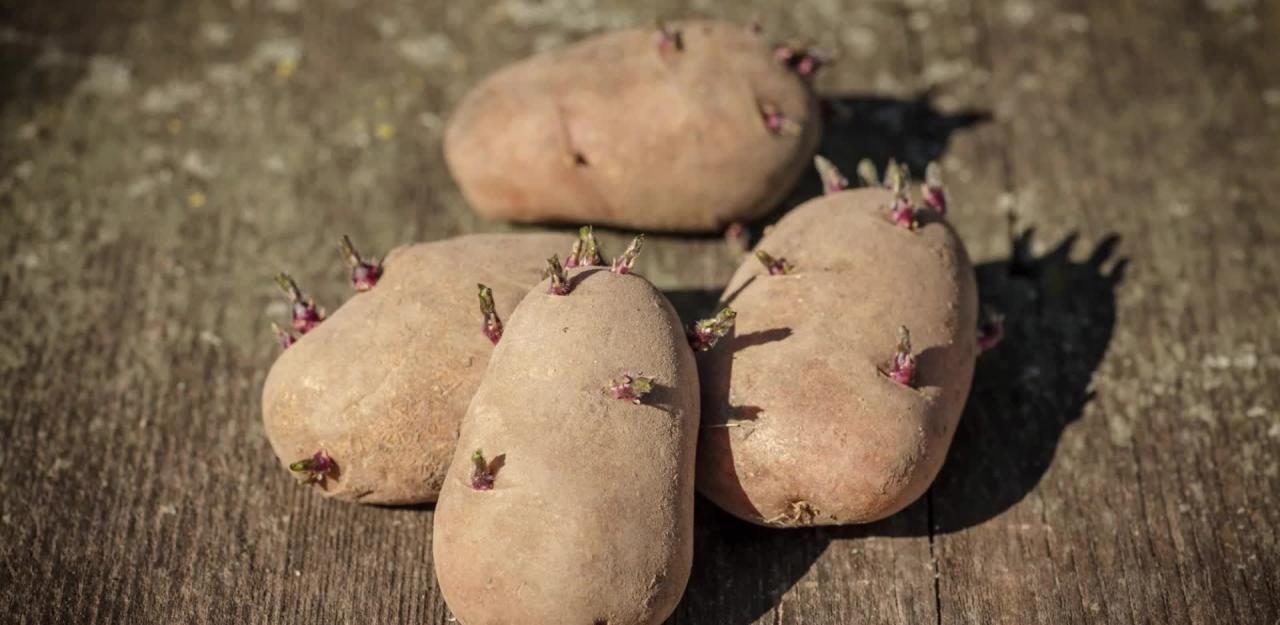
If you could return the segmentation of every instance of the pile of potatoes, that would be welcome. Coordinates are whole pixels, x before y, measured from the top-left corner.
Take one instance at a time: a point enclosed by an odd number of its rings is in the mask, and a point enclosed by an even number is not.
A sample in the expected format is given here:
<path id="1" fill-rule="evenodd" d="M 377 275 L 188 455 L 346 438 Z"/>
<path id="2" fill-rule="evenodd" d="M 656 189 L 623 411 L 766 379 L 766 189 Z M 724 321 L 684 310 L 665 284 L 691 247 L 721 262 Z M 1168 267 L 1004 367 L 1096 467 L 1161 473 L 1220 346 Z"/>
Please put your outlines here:
<path id="1" fill-rule="evenodd" d="M 826 193 L 793 210 L 771 228 L 729 281 L 715 316 L 685 326 L 664 294 L 632 270 L 644 235 L 613 258 L 606 257 L 589 225 L 574 235 L 544 233 L 474 235 L 396 248 L 382 260 L 363 257 L 347 238 L 341 242 L 355 295 L 329 315 L 283 273 L 276 280 L 290 303 L 290 326 L 275 329 L 283 351 L 267 375 L 262 400 L 266 434 L 284 469 L 323 495 L 349 501 L 390 505 L 435 502 L 433 558 L 443 596 L 462 625 L 632 625 L 661 623 L 675 610 L 691 572 L 694 489 L 734 516 L 763 526 L 790 527 L 870 522 L 899 511 L 925 492 L 941 466 L 967 396 L 976 355 L 996 338 L 998 326 L 980 333 L 973 268 L 946 216 L 947 201 L 934 165 L 914 200 L 905 166 L 859 167 L 864 188 L 854 189 L 834 165 L 813 154 L 822 126 L 810 78 L 825 59 L 818 51 L 768 45 L 756 31 L 718 22 L 689 21 L 604 34 L 505 68 L 478 85 L 460 104 L 446 132 L 445 160 L 467 199 L 479 213 L 518 222 L 582 222 L 645 230 L 707 232 L 760 217 L 774 207 L 815 160 Z"/>

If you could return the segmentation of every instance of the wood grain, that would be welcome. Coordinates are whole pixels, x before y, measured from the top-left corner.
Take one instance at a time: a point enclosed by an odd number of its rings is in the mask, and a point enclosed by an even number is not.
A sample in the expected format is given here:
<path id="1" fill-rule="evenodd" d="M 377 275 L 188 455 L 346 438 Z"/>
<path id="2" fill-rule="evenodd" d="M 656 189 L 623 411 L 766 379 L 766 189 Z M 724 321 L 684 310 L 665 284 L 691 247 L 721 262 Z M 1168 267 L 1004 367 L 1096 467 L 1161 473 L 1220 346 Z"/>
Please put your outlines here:
<path id="1" fill-rule="evenodd" d="M 983 298 L 1009 314 L 1009 340 L 984 358 L 949 461 L 928 495 L 899 515 L 868 527 L 781 532 L 746 526 L 699 501 L 694 576 L 673 625 L 907 623 L 1280 623 L 1280 210 L 1280 4 L 1242 0 L 929 0 L 832 2 L 698 2 L 702 14 L 760 23 L 777 39 L 807 32 L 841 58 L 819 81 L 833 116 L 821 150 L 849 170 L 858 159 L 942 160 L 955 200 L 953 219 L 978 264 Z M 429 560 L 432 510 L 361 507 L 320 500 L 280 472 L 261 431 L 258 393 L 275 351 L 268 324 L 285 314 L 269 276 L 286 268 L 331 308 L 346 295 L 335 240 L 347 232 L 366 250 L 506 226 L 480 220 L 466 208 L 443 167 L 439 136 L 452 104 L 485 73 L 532 52 L 603 29 L 686 15 L 680 3 L 566 2 L 140 0 L 128 3 L 0 3 L 0 410 L 0 621 L 20 623 L 448 623 Z M 718 238 L 653 236 L 639 266 L 689 317 L 709 307 L 737 261 Z M 818 193 L 817 177 L 808 176 L 782 209 Z M 607 232 L 604 245 L 618 249 L 628 233 Z"/>

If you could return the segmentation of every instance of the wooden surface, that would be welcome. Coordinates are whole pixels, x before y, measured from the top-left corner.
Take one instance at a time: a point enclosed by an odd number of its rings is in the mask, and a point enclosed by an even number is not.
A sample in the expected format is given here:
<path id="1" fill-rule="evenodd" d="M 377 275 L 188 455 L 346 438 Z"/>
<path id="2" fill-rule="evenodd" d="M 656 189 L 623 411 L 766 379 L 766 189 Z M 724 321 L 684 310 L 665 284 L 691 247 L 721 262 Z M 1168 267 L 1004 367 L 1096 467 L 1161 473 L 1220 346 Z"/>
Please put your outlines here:
<path id="1" fill-rule="evenodd" d="M 1265 0 L 1002 0 L 823 2 L 696 2 L 699 13 L 744 21 L 755 15 L 771 36 L 810 35 L 841 58 L 819 81 L 836 118 L 822 149 L 848 168 L 859 158 L 942 159 L 953 189 L 953 219 L 979 265 L 983 298 L 1010 314 L 1008 342 L 984 358 L 950 458 L 928 496 L 897 516 L 869 527 L 781 532 L 748 527 L 699 502 L 695 575 L 672 624 L 684 625 L 923 623 L 1280 623 L 1280 156 L 1280 3 Z M 260 427 L 258 390 L 276 351 L 267 324 L 285 313 L 269 276 L 286 268 L 332 308 L 346 294 L 334 241 L 348 232 L 368 250 L 503 226 L 469 214 L 443 167 L 439 139 L 451 106 L 480 76 L 527 54 L 602 29 L 686 14 L 675 3 L 569 0 L 486 3 L 392 0 L 4 1 L 0 32 L 0 528 L 0 621 L 22 623 L 447 623 L 450 616 L 434 585 L 430 555 L 431 509 L 382 509 L 323 501 L 278 470 Z M 690 315 L 708 306 L 735 263 L 718 238 L 653 237 L 639 266 Z M 793 205 L 818 191 L 811 175 L 788 201 Z M 615 250 L 626 233 L 610 233 L 605 243 Z"/>

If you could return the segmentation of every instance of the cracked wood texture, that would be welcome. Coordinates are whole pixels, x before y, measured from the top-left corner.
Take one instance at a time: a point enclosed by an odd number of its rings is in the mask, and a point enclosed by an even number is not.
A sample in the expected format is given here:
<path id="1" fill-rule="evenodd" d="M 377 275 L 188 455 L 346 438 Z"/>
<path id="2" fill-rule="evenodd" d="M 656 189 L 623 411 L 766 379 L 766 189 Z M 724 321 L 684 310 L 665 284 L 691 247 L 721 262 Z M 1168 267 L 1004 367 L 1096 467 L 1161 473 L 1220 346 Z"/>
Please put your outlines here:
<path id="1" fill-rule="evenodd" d="M 695 573 L 672 625 L 906 623 L 1278 623 L 1280 613 L 1280 209 L 1280 3 L 1260 0 L 973 0 L 694 2 L 698 14 L 761 24 L 769 37 L 807 36 L 840 58 L 817 82 L 832 117 L 821 150 L 850 172 L 858 159 L 941 160 L 952 191 L 954 221 L 977 263 L 983 299 L 1008 313 L 1008 341 L 980 361 L 975 386 L 947 464 L 929 494 L 902 513 L 869 527 L 774 532 L 743 525 L 699 501 Z M 268 324 L 286 314 L 269 277 L 286 268 L 332 309 L 346 294 L 336 240 L 347 232 L 369 252 L 406 242 L 507 227 L 470 214 L 443 167 L 439 139 L 452 105 L 481 77 L 512 60 L 601 30 L 687 15 L 681 3 L 609 0 L 465 2 L 389 0 L 152 0 L 5 2 L 0 8 L 0 433 L 0 620 L 19 623 L 448 623 L 429 557 L 432 510 L 363 507 L 322 500 L 280 471 L 263 435 L 257 397 L 276 349 Z M 706 311 L 738 261 L 718 238 L 653 236 L 637 269 L 665 288 L 686 317 Z M 819 192 L 810 174 L 779 211 Z M 628 233 L 609 232 L 603 244 L 619 250 Z"/>

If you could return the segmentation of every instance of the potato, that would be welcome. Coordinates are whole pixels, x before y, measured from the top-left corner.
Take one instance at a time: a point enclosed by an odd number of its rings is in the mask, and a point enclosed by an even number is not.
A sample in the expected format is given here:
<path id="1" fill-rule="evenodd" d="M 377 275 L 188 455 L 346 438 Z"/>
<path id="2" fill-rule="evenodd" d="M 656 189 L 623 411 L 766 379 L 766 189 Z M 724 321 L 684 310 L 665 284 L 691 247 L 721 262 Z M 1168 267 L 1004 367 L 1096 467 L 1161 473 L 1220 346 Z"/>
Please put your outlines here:
<path id="1" fill-rule="evenodd" d="M 484 372 L 493 347 L 482 330 L 482 318 L 477 307 L 477 281 L 491 286 L 499 314 L 508 313 L 540 278 L 542 259 L 554 250 L 569 248 L 570 237 L 548 234 L 466 236 L 442 241 L 398 247 L 386 257 L 377 285 L 352 297 L 325 321 L 307 320 L 305 311 L 295 315 L 295 327 L 310 330 L 278 356 L 266 380 L 262 398 L 264 425 L 275 452 L 284 465 L 299 464 L 299 475 L 306 477 L 326 496 L 365 503 L 406 504 L 436 500 L 466 407 Z"/>
<path id="2" fill-rule="evenodd" d="M 749 220 L 767 214 L 785 195 L 804 171 L 822 131 L 817 101 L 802 75 L 812 70 L 788 69 L 792 61 L 780 61 L 758 35 L 722 21 L 676 22 L 663 30 L 639 28 L 608 33 L 513 64 L 488 77 L 462 99 L 446 131 L 444 149 L 448 166 L 470 205 L 486 216 L 521 222 L 561 221 L 595 223 L 645 230 L 712 231 L 738 220 Z"/>
<path id="3" fill-rule="evenodd" d="M 738 311 L 737 329 L 717 350 L 700 356 L 704 419 L 698 454 L 698 490 L 729 513 L 756 524 L 780 527 L 864 523 L 890 516 L 921 496 L 942 465 L 968 393 L 976 355 L 977 293 L 972 265 L 953 229 L 934 210 L 890 213 L 895 194 L 882 189 L 840 191 L 803 204 L 780 220 L 758 245 L 763 263 L 749 260 L 736 271 L 722 298 Z M 898 327 L 909 328 L 910 348 L 898 350 Z M 912 216 L 921 222 L 918 230 L 894 224 L 895 217 L 909 227 Z"/>
<path id="4" fill-rule="evenodd" d="M 549 294 L 553 281 L 534 288 L 516 308 L 464 419 L 457 449 L 435 513 L 433 543 L 436 576 L 448 606 L 463 625 L 633 625 L 662 623 L 682 596 L 691 567 L 695 448 L 699 414 L 696 364 L 675 312 L 664 296 L 643 278 L 589 268 L 568 271 L 568 295 Z"/>

